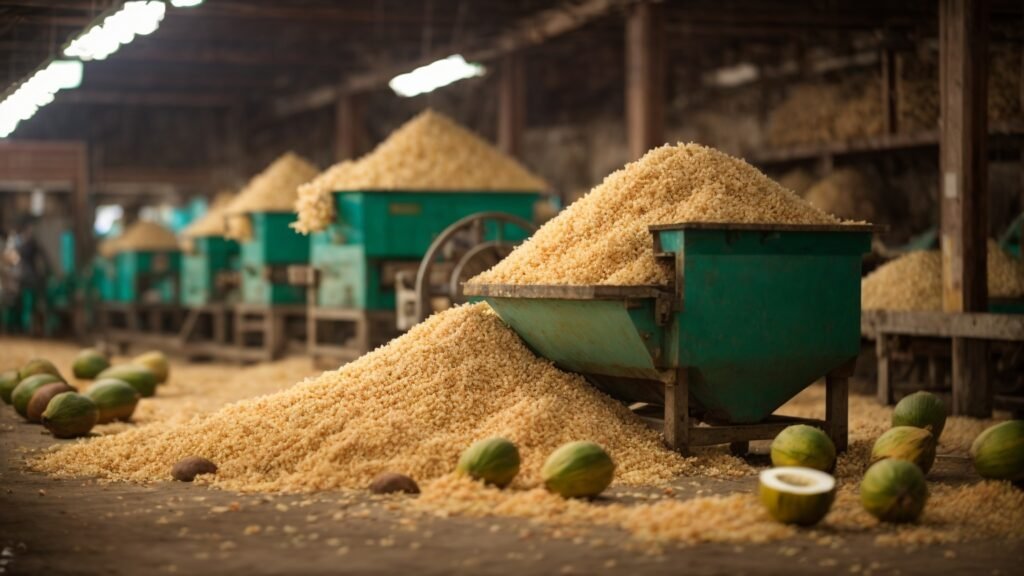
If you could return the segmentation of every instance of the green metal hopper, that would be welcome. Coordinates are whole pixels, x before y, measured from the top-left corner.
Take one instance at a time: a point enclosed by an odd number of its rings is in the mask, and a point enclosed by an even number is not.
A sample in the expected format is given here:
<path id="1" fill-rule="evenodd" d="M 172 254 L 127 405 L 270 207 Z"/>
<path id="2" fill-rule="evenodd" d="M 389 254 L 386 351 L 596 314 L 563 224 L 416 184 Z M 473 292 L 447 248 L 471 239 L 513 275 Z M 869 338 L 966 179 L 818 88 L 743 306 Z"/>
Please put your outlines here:
<path id="1" fill-rule="evenodd" d="M 224 275 L 237 273 L 239 269 L 239 243 L 233 240 L 216 236 L 197 238 L 193 239 L 194 249 L 184 254 L 182 265 L 182 288 L 181 301 L 183 305 L 191 307 L 202 307 L 210 304 L 227 302 L 235 299 L 234 291 L 225 289 L 218 280 Z"/>
<path id="2" fill-rule="evenodd" d="M 829 389 L 826 421 L 808 421 L 825 429 L 841 449 L 846 445 L 846 381 L 860 348 L 860 261 L 870 247 L 871 225 L 811 226 L 691 223 L 651 227 L 656 257 L 674 270 L 670 286 L 466 285 L 465 294 L 481 297 L 538 353 L 565 369 L 585 375 L 594 385 L 622 401 L 664 408 L 666 437 L 673 447 L 727 443 L 744 450 L 749 440 L 771 437 L 795 420 L 772 416 L 773 412 L 819 378 L 826 377 Z M 702 420 L 707 425 L 696 427 L 690 418 Z"/>
<path id="3" fill-rule="evenodd" d="M 309 263 L 310 244 L 309 239 L 292 229 L 290 225 L 297 217 L 292 213 L 256 212 L 249 214 L 252 225 L 252 238 L 241 243 L 242 300 L 245 304 L 264 305 L 305 304 L 306 292 L 302 287 L 288 283 L 287 266 Z"/>

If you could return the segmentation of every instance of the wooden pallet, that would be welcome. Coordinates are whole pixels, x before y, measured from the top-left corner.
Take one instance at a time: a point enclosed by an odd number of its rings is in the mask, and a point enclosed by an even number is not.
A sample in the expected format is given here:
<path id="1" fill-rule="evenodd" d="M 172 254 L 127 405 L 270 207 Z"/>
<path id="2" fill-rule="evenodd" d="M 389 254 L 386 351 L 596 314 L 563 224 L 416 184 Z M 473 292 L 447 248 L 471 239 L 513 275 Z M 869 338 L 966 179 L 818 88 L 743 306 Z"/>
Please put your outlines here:
<path id="1" fill-rule="evenodd" d="M 327 308 L 310 306 L 307 317 L 307 351 L 316 367 L 325 369 L 334 368 L 351 361 L 387 342 L 399 334 L 396 325 L 396 315 L 394 311 L 373 311 L 354 309 Z"/>
<path id="2" fill-rule="evenodd" d="M 890 405 L 896 401 L 898 386 L 902 391 L 951 389 L 953 413 L 977 416 L 990 415 L 993 408 L 998 407 L 1020 410 L 1024 403 L 1019 397 L 997 394 L 992 381 L 1004 375 L 991 373 L 988 378 L 971 380 L 952 378 L 953 341 L 960 339 L 987 340 L 990 358 L 1020 353 L 1024 344 L 1024 314 L 964 313 L 889 311 L 864 311 L 862 315 L 862 336 L 875 341 L 877 361 L 877 399 L 881 404 Z M 986 369 L 992 372 L 998 364 L 991 361 L 986 364 Z M 1013 377 L 1013 368 L 1007 376 Z"/>
<path id="3" fill-rule="evenodd" d="M 99 308 L 99 323 L 102 339 L 107 347 L 114 352 L 124 354 L 132 350 L 147 349 L 156 349 L 169 353 L 177 353 L 181 346 L 178 338 L 185 312 L 180 306 L 167 304 L 142 304 L 105 302 Z"/>
<path id="4" fill-rule="evenodd" d="M 207 359 L 212 360 L 234 360 L 234 320 L 235 310 L 234 306 L 222 303 L 211 303 L 198 306 L 185 307 L 185 317 L 178 337 L 181 351 L 185 358 L 191 360 Z"/>
<path id="5" fill-rule="evenodd" d="M 304 350 L 306 342 L 305 330 L 307 309 L 305 305 L 274 305 L 238 304 L 234 307 L 234 341 L 231 351 L 218 350 L 222 357 L 227 357 L 241 363 L 270 361 L 278 359 L 290 351 Z"/>

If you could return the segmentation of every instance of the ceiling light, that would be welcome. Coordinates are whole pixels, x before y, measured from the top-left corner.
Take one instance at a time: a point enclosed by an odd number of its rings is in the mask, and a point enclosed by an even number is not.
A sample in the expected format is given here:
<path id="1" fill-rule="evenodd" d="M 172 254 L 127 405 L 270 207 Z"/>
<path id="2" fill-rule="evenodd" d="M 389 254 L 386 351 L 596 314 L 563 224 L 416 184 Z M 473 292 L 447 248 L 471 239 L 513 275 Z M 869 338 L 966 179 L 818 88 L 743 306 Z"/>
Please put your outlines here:
<path id="1" fill-rule="evenodd" d="M 21 121 L 27 120 L 33 116 L 39 108 L 53 101 L 55 94 L 61 90 L 77 88 L 81 84 L 83 72 L 83 63 L 77 60 L 53 60 L 45 68 L 41 68 L 14 90 L 8 93 L 0 103 L 0 138 L 5 138 L 13 132 Z"/>
<path id="2" fill-rule="evenodd" d="M 203 0 L 171 0 L 171 4 L 175 7 L 180 8 L 190 7 L 194 7 L 199 5 L 203 3 Z"/>
<path id="3" fill-rule="evenodd" d="M 64 56 L 75 57 L 85 60 L 101 60 L 117 51 L 121 45 L 128 44 L 138 35 L 148 35 L 157 29 L 165 14 L 166 6 L 162 1 L 150 0 L 146 1 L 132 1 L 124 3 L 120 10 L 108 16 L 100 23 L 90 28 L 70 43 L 64 50 Z"/>
<path id="4" fill-rule="evenodd" d="M 483 65 L 472 63 L 467 63 L 462 55 L 456 54 L 415 69 L 410 72 L 396 76 L 388 83 L 392 90 L 401 96 L 410 97 L 429 92 L 460 80 L 473 77 L 481 76 L 486 72 Z"/>

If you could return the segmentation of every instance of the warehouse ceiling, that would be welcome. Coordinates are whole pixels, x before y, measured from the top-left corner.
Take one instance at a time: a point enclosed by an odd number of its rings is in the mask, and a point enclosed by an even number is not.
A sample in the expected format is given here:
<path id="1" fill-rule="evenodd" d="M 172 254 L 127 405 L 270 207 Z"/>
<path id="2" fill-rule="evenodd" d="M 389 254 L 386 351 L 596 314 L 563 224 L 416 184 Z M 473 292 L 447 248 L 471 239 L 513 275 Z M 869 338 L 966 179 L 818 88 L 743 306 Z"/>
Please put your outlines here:
<path id="1" fill-rule="evenodd" d="M 622 114 L 624 73 L 624 10 L 636 0 L 207 0 L 197 8 L 169 9 L 158 30 L 138 38 L 105 60 L 86 63 L 82 87 L 65 91 L 12 135 L 17 138 L 85 140 L 90 146 L 94 176 L 102 180 L 171 182 L 189 185 L 210 180 L 210 168 L 234 167 L 217 181 L 238 181 L 289 145 L 321 163 L 330 161 L 331 107 L 338 93 L 356 86 L 375 95 L 371 112 L 385 131 L 416 109 L 457 97 L 464 100 L 450 106 L 471 120 L 468 124 L 486 134 L 492 127 L 472 120 L 493 117 L 494 77 L 472 80 L 405 103 L 385 90 L 388 77 L 455 51 L 487 61 L 515 47 L 526 55 L 527 119 L 531 126 L 578 122 L 597 115 Z M 670 97 L 698 89 L 712 69 L 752 63 L 766 69 L 788 63 L 802 75 L 812 71 L 814 58 L 830 63 L 838 55 L 855 55 L 909 38 L 930 38 L 937 32 L 936 0 L 666 0 L 665 17 Z M 0 93 L 19 83 L 104 13 L 123 3 L 119 0 L 0 0 Z M 1024 30 L 1024 4 L 1018 0 L 995 0 L 992 21 L 1003 34 L 1020 36 Z"/>
<path id="2" fill-rule="evenodd" d="M 291 0 L 207 0 L 199 8 L 170 9 L 157 32 L 139 38 L 103 62 L 89 63 L 82 90 L 60 96 L 66 101 L 88 103 L 214 106 L 235 101 L 268 99 L 338 82 L 342 79 L 467 46 L 480 46 L 530 16 L 559 5 L 606 4 L 614 9 L 629 2 L 519 0 L 512 2 L 457 0 Z M 720 56 L 720 48 L 739 39 L 746 43 L 827 43 L 836 30 L 934 29 L 934 1 L 892 2 L 728 1 L 682 0 L 668 3 L 670 47 L 677 55 L 706 59 Z M 102 13 L 121 2 L 112 0 L 0 0 L 0 87 L 4 89 L 20 81 Z M 1012 0 L 994 3 L 995 21 L 1021 14 L 1021 2 Z M 619 25 L 597 30 L 600 39 L 620 46 Z M 562 53 L 587 58 L 570 43 Z"/>

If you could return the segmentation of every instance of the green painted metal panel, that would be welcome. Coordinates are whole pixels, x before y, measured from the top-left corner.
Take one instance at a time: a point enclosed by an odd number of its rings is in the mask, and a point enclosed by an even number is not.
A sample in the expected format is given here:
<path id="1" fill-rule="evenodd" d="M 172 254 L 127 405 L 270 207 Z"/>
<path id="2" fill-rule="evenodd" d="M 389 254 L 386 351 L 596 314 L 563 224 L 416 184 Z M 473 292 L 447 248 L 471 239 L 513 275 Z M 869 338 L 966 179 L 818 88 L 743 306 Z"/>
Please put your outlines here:
<path id="1" fill-rule="evenodd" d="M 513 192 L 379 191 L 344 191 L 334 193 L 337 220 L 325 230 L 312 235 L 310 261 L 322 274 L 317 296 L 318 306 L 375 310 L 392 310 L 396 307 L 394 287 L 381 285 L 381 265 L 385 262 L 418 262 L 438 235 L 454 222 L 466 216 L 483 212 L 502 212 L 530 220 L 538 194 Z M 500 236 L 515 242 L 525 239 L 526 234 L 514 226 L 506 226 L 500 231 L 493 226 L 484 233 L 489 241 Z"/>
<path id="2" fill-rule="evenodd" d="M 182 304 L 189 306 L 201 306 L 221 300 L 214 283 L 221 272 L 239 270 L 239 245 L 235 241 L 218 237 L 203 237 L 194 240 L 194 250 L 184 255 L 182 266 L 181 293 Z"/>
<path id="3" fill-rule="evenodd" d="M 304 264 L 309 262 L 310 244 L 309 238 L 293 230 L 289 224 L 295 220 L 295 215 L 290 213 L 251 213 L 253 237 L 249 241 L 241 243 L 242 301 L 246 303 L 270 305 L 275 304 L 298 304 L 305 303 L 306 297 L 305 288 L 281 283 L 270 282 L 266 276 L 267 266 L 285 266 L 293 264 Z"/>
<path id="4" fill-rule="evenodd" d="M 157 303 L 173 303 L 177 297 L 176 285 L 181 263 L 181 252 L 124 251 L 117 254 L 115 258 L 115 283 L 114 300 L 118 302 L 141 302 L 144 296 L 154 296 Z M 147 285 L 146 294 L 137 293 L 137 289 L 145 278 Z"/>
<path id="5" fill-rule="evenodd" d="M 328 231 L 320 233 L 335 243 L 364 246 L 368 258 L 420 258 L 436 237 L 449 225 L 463 217 L 482 212 L 493 211 L 503 212 L 530 220 L 538 194 L 528 193 L 419 191 L 415 192 L 348 191 L 334 193 L 337 221 Z M 514 241 L 522 240 L 526 236 L 509 226 L 507 237 Z"/>
<path id="6" fill-rule="evenodd" d="M 646 301 L 631 309 L 623 301 L 607 300 L 580 300 L 488 298 L 490 304 L 507 324 L 515 330 L 534 351 L 566 369 L 577 372 L 636 378 L 657 379 L 660 374 L 654 358 L 660 355 L 661 335 L 654 323 L 653 301 Z"/>
<path id="7" fill-rule="evenodd" d="M 293 213 L 251 213 L 253 238 L 241 244 L 241 250 L 243 263 L 256 266 L 280 264 L 300 264 L 309 262 L 309 238 L 293 230 L 289 225 L 297 219 Z"/>

